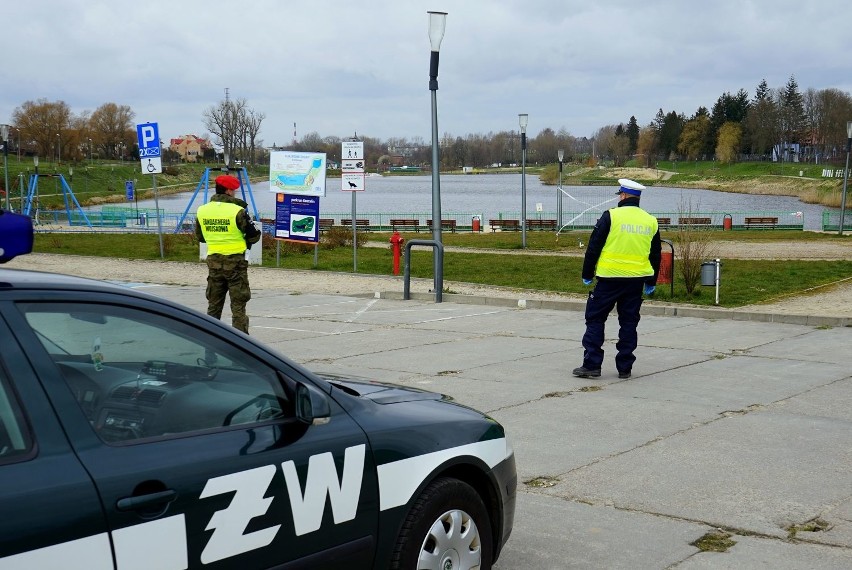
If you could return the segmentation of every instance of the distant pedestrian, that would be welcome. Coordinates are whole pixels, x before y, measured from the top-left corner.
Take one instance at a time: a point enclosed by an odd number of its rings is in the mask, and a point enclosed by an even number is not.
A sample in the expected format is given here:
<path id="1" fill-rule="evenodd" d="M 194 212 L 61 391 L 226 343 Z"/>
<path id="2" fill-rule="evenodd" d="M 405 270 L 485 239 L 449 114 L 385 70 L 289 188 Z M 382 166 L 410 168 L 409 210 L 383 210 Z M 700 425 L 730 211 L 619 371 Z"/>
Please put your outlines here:
<path id="1" fill-rule="evenodd" d="M 220 175 L 215 180 L 216 194 L 197 210 L 195 231 L 199 241 L 207 243 L 208 282 L 206 292 L 208 303 L 207 314 L 220 320 L 226 295 L 230 293 L 230 304 L 232 316 L 232 326 L 248 334 L 249 321 L 245 307 L 251 296 L 245 251 L 260 240 L 261 232 L 254 226 L 246 209 L 248 203 L 235 197 L 233 192 L 240 187 L 239 179 L 229 175 Z"/>
<path id="2" fill-rule="evenodd" d="M 597 221 L 590 237 L 582 271 L 583 283 L 588 286 L 597 276 L 597 283 L 589 294 L 585 310 L 586 330 L 582 340 L 584 354 L 582 366 L 573 370 L 573 375 L 582 378 L 600 377 L 604 356 L 605 322 L 612 309 L 616 307 L 620 326 L 615 361 L 619 379 L 630 378 L 635 359 L 634 352 L 638 343 L 637 327 L 640 319 L 640 309 L 644 294 L 649 295 L 654 292 L 660 264 L 661 244 L 657 220 L 638 206 L 644 186 L 629 179 L 619 179 L 619 205 L 603 213 Z"/>

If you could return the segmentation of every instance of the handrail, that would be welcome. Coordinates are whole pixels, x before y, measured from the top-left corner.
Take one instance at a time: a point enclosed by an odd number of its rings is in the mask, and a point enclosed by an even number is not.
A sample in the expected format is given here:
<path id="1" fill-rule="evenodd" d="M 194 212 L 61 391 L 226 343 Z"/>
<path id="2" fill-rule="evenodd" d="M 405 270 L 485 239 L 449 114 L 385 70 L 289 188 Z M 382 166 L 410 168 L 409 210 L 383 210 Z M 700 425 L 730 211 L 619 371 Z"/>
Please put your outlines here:
<path id="1" fill-rule="evenodd" d="M 404 281 L 403 300 L 410 300 L 410 250 L 413 245 L 431 245 L 433 248 L 433 252 L 436 270 L 434 278 L 435 302 L 438 303 L 442 302 L 443 262 L 443 244 L 437 240 L 414 239 L 408 241 L 405 245 L 406 251 L 404 265 Z"/>

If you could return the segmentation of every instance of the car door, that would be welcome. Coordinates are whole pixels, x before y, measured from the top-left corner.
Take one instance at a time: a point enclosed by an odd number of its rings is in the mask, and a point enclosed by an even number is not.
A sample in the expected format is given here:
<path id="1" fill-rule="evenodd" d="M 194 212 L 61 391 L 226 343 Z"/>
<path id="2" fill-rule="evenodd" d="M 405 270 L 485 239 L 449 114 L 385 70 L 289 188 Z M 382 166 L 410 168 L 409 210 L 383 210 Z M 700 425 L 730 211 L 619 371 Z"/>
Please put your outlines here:
<path id="1" fill-rule="evenodd" d="M 377 521 L 377 488 L 375 469 L 365 434 L 333 400 L 293 366 L 224 327 L 182 310 L 153 301 L 105 297 L 101 303 L 82 295 L 77 302 L 65 295 L 62 301 L 18 302 L 21 320 L 16 328 L 82 463 L 94 480 L 105 508 L 118 568 L 260 568 L 307 559 L 313 568 L 332 567 L 344 562 L 358 568 L 370 564 Z M 300 386 L 328 406 L 328 417 L 309 425 L 296 417 L 295 395 Z"/>
<path id="2" fill-rule="evenodd" d="M 0 319 L 0 381 L 0 514 L 0 570 L 35 568 L 87 568 L 100 570 L 113 569 L 113 561 L 105 519 L 94 484 L 75 455 L 32 369 L 21 352 L 4 320 Z"/>

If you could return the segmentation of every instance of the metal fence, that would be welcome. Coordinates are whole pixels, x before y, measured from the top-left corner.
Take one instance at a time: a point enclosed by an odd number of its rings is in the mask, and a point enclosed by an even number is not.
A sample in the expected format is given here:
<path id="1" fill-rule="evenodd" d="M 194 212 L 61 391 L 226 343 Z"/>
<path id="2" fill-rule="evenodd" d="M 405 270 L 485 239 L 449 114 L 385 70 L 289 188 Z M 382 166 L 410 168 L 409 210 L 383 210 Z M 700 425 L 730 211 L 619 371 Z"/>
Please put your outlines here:
<path id="1" fill-rule="evenodd" d="M 33 214 L 36 231 L 87 231 L 90 225 L 99 231 L 134 232 L 156 232 L 160 226 L 166 234 L 193 231 L 196 215 L 145 208 L 105 206 L 99 211 L 87 211 L 84 218 L 80 212 L 60 210 L 40 210 Z M 684 226 L 723 230 L 770 229 L 804 230 L 804 215 L 800 212 L 752 211 L 748 212 L 649 212 L 657 218 L 661 229 L 669 230 Z M 356 212 L 356 220 L 367 220 L 355 226 L 374 231 L 389 231 L 393 229 L 392 219 L 416 220 L 417 230 L 429 231 L 432 212 Z M 442 212 L 442 220 L 454 222 L 455 231 L 472 231 L 475 224 L 482 231 L 488 230 L 491 219 L 520 221 L 520 212 L 507 211 L 488 218 L 481 212 Z M 560 231 L 587 231 L 593 228 L 601 213 L 596 212 L 562 212 Z M 535 225 L 537 229 L 554 227 L 558 218 L 556 211 L 527 212 L 527 220 L 551 221 L 553 225 Z M 351 225 L 352 212 L 321 213 L 320 220 L 331 220 L 331 226 Z M 839 213 L 824 211 L 822 225 L 826 231 L 839 229 Z M 274 220 L 274 213 L 260 212 L 260 219 Z M 844 222 L 845 229 L 852 229 L 852 214 Z"/>

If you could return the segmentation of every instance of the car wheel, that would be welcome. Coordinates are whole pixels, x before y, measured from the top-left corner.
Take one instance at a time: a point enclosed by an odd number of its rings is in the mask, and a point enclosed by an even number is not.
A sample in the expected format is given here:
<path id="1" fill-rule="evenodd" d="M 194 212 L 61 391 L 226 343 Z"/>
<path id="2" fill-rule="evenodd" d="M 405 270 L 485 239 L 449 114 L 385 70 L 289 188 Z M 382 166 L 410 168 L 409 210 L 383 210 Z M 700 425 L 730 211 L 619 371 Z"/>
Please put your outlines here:
<path id="1" fill-rule="evenodd" d="M 431 482 L 416 500 L 403 524 L 394 553 L 391 568 L 402 570 L 474 570 L 487 570 L 491 568 L 493 550 L 491 524 L 484 503 L 473 487 L 457 479 L 443 478 Z"/>

